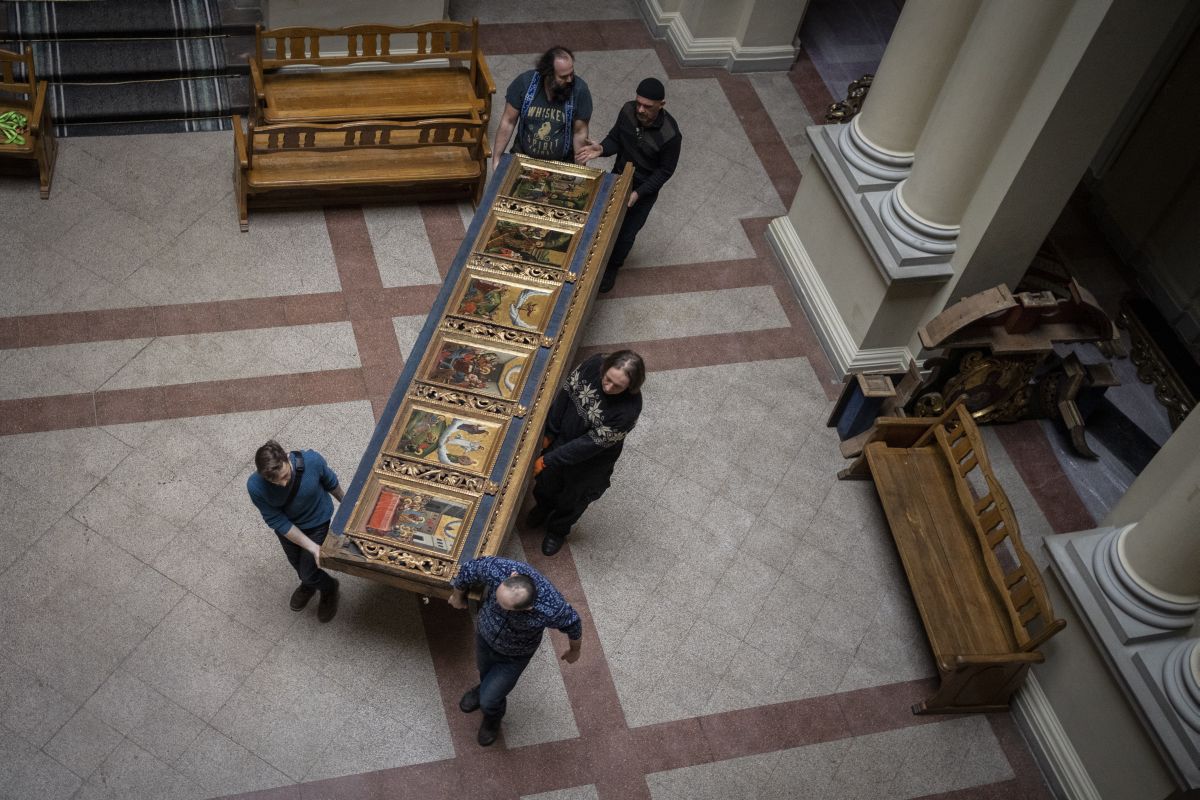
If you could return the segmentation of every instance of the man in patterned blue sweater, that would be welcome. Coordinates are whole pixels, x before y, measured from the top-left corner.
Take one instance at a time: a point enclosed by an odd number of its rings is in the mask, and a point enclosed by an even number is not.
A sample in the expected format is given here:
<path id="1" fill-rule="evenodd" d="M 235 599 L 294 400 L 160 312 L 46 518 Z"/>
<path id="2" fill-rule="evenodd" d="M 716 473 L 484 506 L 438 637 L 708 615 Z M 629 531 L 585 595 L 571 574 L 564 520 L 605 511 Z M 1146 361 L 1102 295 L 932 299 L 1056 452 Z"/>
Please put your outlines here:
<path id="1" fill-rule="evenodd" d="M 482 708 L 483 718 L 476 739 L 481 746 L 489 746 L 495 741 L 506 706 L 506 699 L 541 643 L 545 627 L 555 628 L 567 634 L 570 647 L 559 657 L 570 664 L 579 659 L 582 629 L 579 615 L 548 580 L 527 563 L 498 557 L 484 557 L 463 563 L 451 584 L 454 589 L 448 601 L 453 608 L 467 608 L 466 593 L 474 586 L 482 586 L 483 596 L 476 622 L 476 654 L 480 683 L 466 692 L 460 700 L 459 707 L 465 714 Z"/>
<path id="2" fill-rule="evenodd" d="M 318 609 L 318 620 L 323 623 L 332 620 L 337 610 L 338 581 L 320 568 L 320 547 L 328 532 L 333 513 L 331 495 L 340 502 L 344 496 L 337 476 L 321 454 L 313 450 L 286 452 L 275 440 L 270 440 L 255 452 L 256 472 L 247 479 L 247 492 L 266 523 L 276 534 L 289 562 L 296 571 L 301 582 L 291 596 L 290 608 L 300 612 L 318 590 L 321 594 Z"/>

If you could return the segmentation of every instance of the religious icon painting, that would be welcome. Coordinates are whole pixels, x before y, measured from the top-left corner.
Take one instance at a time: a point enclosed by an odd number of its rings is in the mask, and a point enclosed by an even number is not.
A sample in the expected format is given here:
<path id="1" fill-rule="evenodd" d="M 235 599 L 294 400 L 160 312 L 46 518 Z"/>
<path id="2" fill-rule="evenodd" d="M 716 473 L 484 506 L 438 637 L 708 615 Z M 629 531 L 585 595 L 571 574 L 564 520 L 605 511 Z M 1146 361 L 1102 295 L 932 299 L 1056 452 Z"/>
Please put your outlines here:
<path id="1" fill-rule="evenodd" d="M 348 528 L 349 533 L 383 544 L 416 547 L 444 557 L 456 556 L 461 542 L 469 530 L 478 503 L 477 499 L 445 489 L 431 489 L 401 482 L 375 481 L 373 492 L 368 490 L 367 502 L 358 504 L 355 516 Z"/>
<path id="2" fill-rule="evenodd" d="M 401 410 L 384 449 L 401 457 L 487 477 L 491 470 L 506 433 L 509 418 L 472 411 L 469 416 L 456 411 L 422 403 L 410 402 Z"/>
<path id="3" fill-rule="evenodd" d="M 451 315 L 530 332 L 543 333 L 546 329 L 560 288 L 555 284 L 468 268 L 459 281 L 446 311 Z"/>
<path id="4" fill-rule="evenodd" d="M 540 162 L 532 163 L 522 162 L 520 168 L 502 193 L 516 199 L 579 211 L 586 211 L 593 202 L 598 184 L 598 177 L 595 171 L 552 162 Z"/>
<path id="5" fill-rule="evenodd" d="M 553 223 L 501 212 L 494 212 L 483 227 L 483 232 L 475 247 L 476 252 L 537 265 L 567 270 L 575 247 L 578 232 L 577 227 L 562 223 Z"/>
<path id="6" fill-rule="evenodd" d="M 520 395 L 531 365 L 533 351 L 524 347 L 497 344 L 486 340 L 463 336 L 439 334 L 431 342 L 423 362 L 417 373 L 417 379 L 455 389 L 472 392 L 503 400 L 516 400 Z"/>

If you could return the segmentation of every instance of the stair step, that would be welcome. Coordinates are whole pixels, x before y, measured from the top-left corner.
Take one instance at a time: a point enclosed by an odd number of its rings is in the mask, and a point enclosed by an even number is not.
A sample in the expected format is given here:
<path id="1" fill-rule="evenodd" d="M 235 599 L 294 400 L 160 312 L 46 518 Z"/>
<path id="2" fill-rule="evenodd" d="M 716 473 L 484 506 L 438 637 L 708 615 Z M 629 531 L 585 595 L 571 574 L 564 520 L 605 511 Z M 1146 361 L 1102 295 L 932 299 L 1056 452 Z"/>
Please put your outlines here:
<path id="1" fill-rule="evenodd" d="M 242 79 L 230 79 L 227 75 L 201 78 L 183 78 L 103 83 L 73 83 L 55 84 L 49 94 L 53 119 L 57 125 L 108 120 L 154 119 L 193 116 L 225 115 L 248 105 L 248 88 Z"/>
<path id="2" fill-rule="evenodd" d="M 54 82 L 116 81 L 141 78 L 148 79 L 171 77 L 198 77 L 233 72 L 248 74 L 248 64 L 244 57 L 232 62 L 228 59 L 231 43 L 237 51 L 244 48 L 244 42 L 231 42 L 229 37 L 214 36 L 205 38 L 169 39 L 75 40 L 61 42 L 31 42 L 38 78 Z M 22 42 L 0 43 L 3 49 L 22 49 Z"/>
<path id="3" fill-rule="evenodd" d="M 26 40 L 48 39 L 59 40 L 82 38 L 125 36 L 166 36 L 219 34 L 223 29 L 217 1 L 209 0 L 105 0 L 101 2 L 8 2 L 7 26 L 10 37 Z M 234 33 L 253 33 L 253 25 L 243 22 L 235 26 Z M 228 23 L 223 30 L 230 32 Z"/>

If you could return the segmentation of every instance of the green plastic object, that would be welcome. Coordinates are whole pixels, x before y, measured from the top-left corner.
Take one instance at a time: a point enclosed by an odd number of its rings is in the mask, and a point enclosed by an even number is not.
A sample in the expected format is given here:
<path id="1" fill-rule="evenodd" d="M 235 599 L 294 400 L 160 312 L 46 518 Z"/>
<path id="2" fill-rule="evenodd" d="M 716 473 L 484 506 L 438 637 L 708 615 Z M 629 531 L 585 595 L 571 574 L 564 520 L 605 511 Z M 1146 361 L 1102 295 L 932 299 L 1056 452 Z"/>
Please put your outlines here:
<path id="1" fill-rule="evenodd" d="M 26 128 L 28 120 L 23 114 L 11 110 L 0 115 L 0 133 L 4 138 L 4 144 L 25 145 L 25 139 L 21 132 Z"/>

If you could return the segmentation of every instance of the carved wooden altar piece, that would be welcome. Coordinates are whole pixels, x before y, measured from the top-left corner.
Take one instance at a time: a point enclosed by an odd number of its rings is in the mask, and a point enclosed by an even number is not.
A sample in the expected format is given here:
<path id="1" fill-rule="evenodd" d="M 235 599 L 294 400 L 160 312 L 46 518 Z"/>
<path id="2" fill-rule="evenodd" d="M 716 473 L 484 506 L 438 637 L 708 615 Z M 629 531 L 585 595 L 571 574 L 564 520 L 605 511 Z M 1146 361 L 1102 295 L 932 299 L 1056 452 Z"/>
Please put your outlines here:
<path id="1" fill-rule="evenodd" d="M 925 362 L 925 373 L 912 366 L 904 376 L 851 375 L 828 423 L 838 428 L 844 456 L 857 456 L 876 416 L 884 415 L 926 417 L 937 416 L 960 397 L 977 423 L 1010 422 L 1023 419 L 1046 418 L 1061 420 L 1068 429 L 1075 450 L 1086 457 L 1095 457 L 1084 437 L 1084 415 L 1078 405 L 1082 398 L 1092 399 L 1119 382 L 1108 363 L 1085 364 L 1073 353 L 1060 357 L 1054 345 L 1091 341 L 1108 354 L 1120 351 L 1119 332 L 1091 294 L 1074 280 L 1067 282 L 1065 298 L 1048 291 L 1013 293 L 1003 284 L 967 298 L 948 308 L 917 331 L 924 348 L 941 353 Z"/>
<path id="2" fill-rule="evenodd" d="M 506 155 L 490 184 L 332 524 L 321 551 L 323 566 L 432 596 L 446 597 L 460 562 L 497 553 L 517 516 L 540 444 L 540 436 L 549 407 L 574 354 L 624 213 L 632 182 L 631 169 L 619 175 L 567 164 Z"/>

